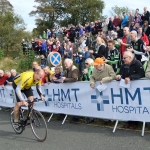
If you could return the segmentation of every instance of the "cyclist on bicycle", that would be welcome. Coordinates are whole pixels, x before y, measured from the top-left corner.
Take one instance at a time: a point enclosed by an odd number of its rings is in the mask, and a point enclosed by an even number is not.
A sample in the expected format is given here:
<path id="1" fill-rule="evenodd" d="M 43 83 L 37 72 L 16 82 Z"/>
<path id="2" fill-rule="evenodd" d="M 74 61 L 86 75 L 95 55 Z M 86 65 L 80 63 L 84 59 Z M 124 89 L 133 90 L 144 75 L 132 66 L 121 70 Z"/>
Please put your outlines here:
<path id="1" fill-rule="evenodd" d="M 24 72 L 18 75 L 14 78 L 13 84 L 13 88 L 15 92 L 16 101 L 17 101 L 14 108 L 14 123 L 16 123 L 17 125 L 19 118 L 19 110 L 21 106 L 28 106 L 28 104 L 25 100 L 24 95 L 23 97 L 22 92 L 24 93 L 28 100 L 33 101 L 34 99 L 33 92 L 31 88 L 32 86 L 36 86 L 37 91 L 42 100 L 45 100 L 45 98 L 42 94 L 40 86 L 41 84 L 41 80 L 45 75 L 44 71 L 41 69 L 36 69 L 35 72 Z"/>

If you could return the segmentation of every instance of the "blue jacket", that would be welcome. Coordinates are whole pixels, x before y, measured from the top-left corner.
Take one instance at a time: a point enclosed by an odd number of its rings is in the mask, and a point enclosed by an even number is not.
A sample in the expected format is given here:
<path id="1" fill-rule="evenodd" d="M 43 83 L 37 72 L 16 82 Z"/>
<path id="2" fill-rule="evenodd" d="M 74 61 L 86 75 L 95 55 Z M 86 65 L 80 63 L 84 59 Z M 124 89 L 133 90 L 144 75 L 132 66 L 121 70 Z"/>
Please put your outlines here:
<path id="1" fill-rule="evenodd" d="M 85 54 L 84 52 L 82 57 L 85 61 L 87 58 L 91 58 L 91 55 L 89 51 L 86 51 Z"/>
<path id="2" fill-rule="evenodd" d="M 120 24 L 124 27 L 128 26 L 128 16 L 127 15 L 123 17 L 125 18 L 121 21 L 123 22 Z"/>
<path id="3" fill-rule="evenodd" d="M 46 42 L 42 42 L 42 43 L 41 47 L 42 51 L 47 51 L 47 46 Z"/>

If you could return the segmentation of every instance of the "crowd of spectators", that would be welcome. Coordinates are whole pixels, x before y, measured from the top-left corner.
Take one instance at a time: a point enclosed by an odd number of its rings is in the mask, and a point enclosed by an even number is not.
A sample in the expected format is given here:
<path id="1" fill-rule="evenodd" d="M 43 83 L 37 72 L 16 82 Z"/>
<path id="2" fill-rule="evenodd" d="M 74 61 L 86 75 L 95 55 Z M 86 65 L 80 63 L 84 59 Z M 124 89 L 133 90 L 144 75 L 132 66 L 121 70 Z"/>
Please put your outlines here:
<path id="1" fill-rule="evenodd" d="M 133 80 L 137 80 L 144 77 L 150 78 L 150 68 L 149 53 L 150 49 L 149 45 L 150 37 L 149 16 L 150 16 L 149 12 L 145 6 L 143 14 L 139 14 L 139 9 L 136 10 L 134 15 L 131 10 L 127 15 L 125 12 L 122 12 L 122 16 L 120 19 L 117 14 L 113 17 L 110 17 L 108 21 L 106 17 L 103 21 L 99 19 L 91 23 L 87 22 L 83 27 L 80 23 L 76 26 L 70 24 L 67 29 L 65 26 L 60 29 L 56 28 L 51 30 L 47 29 L 47 32 L 43 31 L 43 36 L 38 39 L 32 39 L 32 42 L 26 42 L 23 38 L 22 43 L 23 52 L 25 56 L 26 49 L 34 50 L 38 57 L 40 56 L 41 60 L 41 64 L 35 61 L 33 63 L 33 72 L 40 67 L 45 71 L 45 77 L 42 81 L 42 86 L 46 83 L 63 83 L 81 81 L 89 81 L 91 88 L 95 88 L 95 82 L 98 81 L 102 84 L 113 80 L 117 80 L 124 79 L 126 85 Z M 3 70 L 0 70 L 0 86 L 4 87 L 7 84 L 11 85 L 12 82 L 17 73 L 13 68 L 11 71 L 6 71 L 4 74 Z M 47 55 L 53 52 L 57 52 L 61 54 L 62 60 L 62 64 L 58 66 L 53 70 L 48 66 Z M 137 123 L 130 121 L 124 126 L 130 128 L 135 128 L 137 125 Z M 95 118 L 86 118 L 86 123 L 92 122 Z M 63 34 L 63 41 L 59 41 L 58 34 Z M 72 117 L 73 121 L 78 121 L 79 117 Z M 75 49 L 75 45 L 77 45 L 77 50 Z"/>

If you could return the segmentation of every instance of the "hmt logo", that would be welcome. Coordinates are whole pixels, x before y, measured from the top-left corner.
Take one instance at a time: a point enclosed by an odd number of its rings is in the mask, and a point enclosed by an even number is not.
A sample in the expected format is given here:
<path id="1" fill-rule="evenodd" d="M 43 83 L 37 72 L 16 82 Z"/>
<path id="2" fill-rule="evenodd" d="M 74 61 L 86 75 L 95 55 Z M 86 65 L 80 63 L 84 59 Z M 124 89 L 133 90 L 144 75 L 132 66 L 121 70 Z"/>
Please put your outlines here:
<path id="1" fill-rule="evenodd" d="M 109 104 L 109 96 L 104 96 L 102 92 L 99 92 L 97 89 L 96 91 L 96 95 L 91 95 L 91 101 L 92 103 L 96 103 L 97 105 L 97 111 L 104 111 L 104 106 L 105 104 Z"/>

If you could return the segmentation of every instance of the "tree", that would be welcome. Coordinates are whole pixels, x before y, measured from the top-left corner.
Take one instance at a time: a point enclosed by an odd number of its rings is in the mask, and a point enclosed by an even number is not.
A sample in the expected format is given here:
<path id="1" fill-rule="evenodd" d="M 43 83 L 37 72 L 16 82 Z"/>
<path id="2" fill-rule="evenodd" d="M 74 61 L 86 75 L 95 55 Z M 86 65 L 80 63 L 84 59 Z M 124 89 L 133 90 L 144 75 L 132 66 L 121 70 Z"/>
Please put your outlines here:
<path id="1" fill-rule="evenodd" d="M 0 0 L 0 49 L 2 49 L 5 53 L 7 55 L 9 50 L 11 50 L 21 48 L 20 45 L 21 40 L 25 34 L 25 24 L 22 18 L 18 15 L 14 13 L 13 7 L 9 1 L 7 0 Z"/>
<path id="2" fill-rule="evenodd" d="M 67 17 L 63 18 L 63 22 L 72 23 L 70 24 L 78 25 L 76 24 L 80 23 L 84 25 L 86 21 L 87 22 L 90 22 L 95 20 L 96 19 L 101 17 L 102 10 L 103 10 L 105 5 L 103 1 L 101 0 L 85 0 L 87 1 L 83 0 L 66 0 L 65 5 L 65 9 L 66 7 L 65 12 L 65 16 Z"/>
<path id="3" fill-rule="evenodd" d="M 37 9 L 34 11 L 32 11 L 28 14 L 31 16 L 36 16 L 36 20 L 35 20 L 37 27 L 37 31 L 38 29 L 41 33 L 47 28 L 53 28 L 54 26 L 57 22 L 58 18 L 63 18 L 64 10 L 64 1 L 62 0 L 36 0 L 34 1 L 40 4 L 37 6 L 33 6 Z"/>
<path id="4" fill-rule="evenodd" d="M 121 13 L 126 12 L 128 14 L 129 13 L 129 9 L 126 5 L 126 7 L 118 7 L 117 5 L 113 7 L 112 7 L 110 12 L 113 17 L 116 13 L 119 17 L 122 17 L 124 15 Z"/>
<path id="5" fill-rule="evenodd" d="M 104 7 L 104 2 L 101 0 L 58 0 L 34 0 L 40 5 L 36 6 L 33 6 L 37 9 L 35 10 L 30 12 L 29 16 L 36 16 L 36 22 L 37 28 L 33 30 L 35 35 L 38 31 L 41 33 L 47 28 L 52 28 L 56 25 L 66 25 L 71 23 L 72 24 L 76 25 L 79 23 L 83 24 L 88 21 L 92 21 L 100 17 L 103 9 Z"/>

